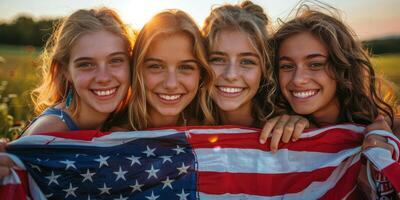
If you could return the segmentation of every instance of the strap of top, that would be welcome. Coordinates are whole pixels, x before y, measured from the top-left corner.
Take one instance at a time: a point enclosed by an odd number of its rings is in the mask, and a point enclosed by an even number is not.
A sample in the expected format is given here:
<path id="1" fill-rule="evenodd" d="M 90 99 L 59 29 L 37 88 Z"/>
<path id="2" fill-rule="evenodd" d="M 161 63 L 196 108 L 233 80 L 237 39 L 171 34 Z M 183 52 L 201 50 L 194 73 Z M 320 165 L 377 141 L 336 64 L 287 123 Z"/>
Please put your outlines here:
<path id="1" fill-rule="evenodd" d="M 31 122 L 31 124 L 35 122 L 37 119 L 43 116 L 49 116 L 47 115 L 55 116 L 59 117 L 67 126 L 69 130 L 73 131 L 74 130 L 79 130 L 78 126 L 75 123 L 72 119 L 67 113 L 60 109 L 52 107 L 49 107 L 38 116 Z"/>

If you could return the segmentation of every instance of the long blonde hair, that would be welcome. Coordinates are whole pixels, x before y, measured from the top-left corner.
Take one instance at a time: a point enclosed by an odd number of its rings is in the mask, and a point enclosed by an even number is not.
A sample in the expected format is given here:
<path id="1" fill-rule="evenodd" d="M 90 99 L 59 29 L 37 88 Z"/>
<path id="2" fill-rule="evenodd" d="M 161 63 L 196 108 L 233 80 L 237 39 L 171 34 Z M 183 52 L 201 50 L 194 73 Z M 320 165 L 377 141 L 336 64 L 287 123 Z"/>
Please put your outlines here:
<path id="1" fill-rule="evenodd" d="M 274 111 L 274 95 L 276 88 L 276 83 L 273 77 L 273 70 L 270 57 L 272 51 L 268 42 L 269 38 L 268 29 L 269 20 L 263 9 L 250 1 L 245 1 L 238 5 L 232 5 L 228 4 L 213 9 L 208 17 L 206 19 L 202 31 L 207 41 L 208 49 L 210 50 L 214 44 L 219 34 L 222 30 L 236 30 L 246 32 L 252 44 L 255 48 L 261 63 L 262 78 L 260 82 L 260 86 L 256 95 L 253 99 L 253 116 L 255 119 L 257 125 L 266 118 L 272 115 Z M 219 118 L 218 109 L 216 105 L 213 105 L 213 111 L 218 124 Z"/>
<path id="2" fill-rule="evenodd" d="M 178 10 L 167 10 L 156 15 L 146 24 L 138 34 L 133 50 L 133 65 L 132 82 L 133 94 L 132 100 L 129 104 L 129 117 L 132 130 L 141 130 L 149 127 L 149 118 L 148 109 L 146 101 L 146 93 L 144 80 L 142 71 L 145 57 L 150 45 L 155 39 L 161 35 L 184 33 L 191 37 L 193 44 L 193 53 L 200 65 L 201 73 L 201 77 L 198 94 L 192 102 L 185 109 L 186 116 L 199 120 L 205 124 L 209 124 L 214 120 L 208 105 L 210 101 L 207 94 L 212 88 L 213 76 L 214 78 L 213 71 L 209 66 L 206 57 L 206 53 L 204 44 L 204 40 L 196 24 L 185 12 Z"/>
<path id="3" fill-rule="evenodd" d="M 34 89 L 31 95 L 33 100 L 36 113 L 40 113 L 47 108 L 65 101 L 65 97 L 70 83 L 66 80 L 65 72 L 67 72 L 70 53 L 75 41 L 82 35 L 92 32 L 106 30 L 116 35 L 124 40 L 128 52 L 131 53 L 132 45 L 132 35 L 128 29 L 124 24 L 116 12 L 107 8 L 101 8 L 86 10 L 82 9 L 73 13 L 59 22 L 48 41 L 40 58 L 41 58 L 42 81 L 38 87 Z M 79 109 L 78 100 L 79 96 L 75 93 L 70 109 L 73 116 L 77 114 Z M 129 94 L 127 97 L 121 104 L 126 104 Z"/>

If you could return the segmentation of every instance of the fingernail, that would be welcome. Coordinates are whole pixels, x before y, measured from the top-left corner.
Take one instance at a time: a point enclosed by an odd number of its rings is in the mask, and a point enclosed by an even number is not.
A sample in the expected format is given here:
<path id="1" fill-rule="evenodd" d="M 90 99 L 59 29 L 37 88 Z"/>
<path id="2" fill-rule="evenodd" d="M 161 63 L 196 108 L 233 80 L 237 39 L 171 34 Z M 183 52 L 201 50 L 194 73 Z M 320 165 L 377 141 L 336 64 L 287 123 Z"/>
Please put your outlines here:
<path id="1" fill-rule="evenodd" d="M 298 140 L 297 138 L 293 138 L 292 141 L 294 142 Z"/>
<path id="2" fill-rule="evenodd" d="M 260 144 L 264 144 L 265 142 L 265 140 L 263 139 L 259 139 Z"/>

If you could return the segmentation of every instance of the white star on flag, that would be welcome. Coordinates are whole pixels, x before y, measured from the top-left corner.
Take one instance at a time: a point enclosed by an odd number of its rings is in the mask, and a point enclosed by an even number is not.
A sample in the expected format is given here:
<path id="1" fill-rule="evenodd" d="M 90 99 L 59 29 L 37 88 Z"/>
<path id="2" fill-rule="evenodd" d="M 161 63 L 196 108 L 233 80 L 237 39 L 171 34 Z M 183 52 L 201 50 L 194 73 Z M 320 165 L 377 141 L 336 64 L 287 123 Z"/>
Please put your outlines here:
<path id="1" fill-rule="evenodd" d="M 145 197 L 149 200 L 157 200 L 155 199 L 159 198 L 159 194 L 158 196 L 154 196 L 154 194 L 152 190 L 151 196 L 147 196 Z"/>
<path id="2" fill-rule="evenodd" d="M 99 162 L 99 168 L 100 168 L 104 165 L 109 166 L 107 160 L 108 160 L 110 156 L 103 157 L 101 154 L 98 159 L 93 159 L 98 162 Z"/>
<path id="3" fill-rule="evenodd" d="M 87 171 L 85 174 L 79 174 L 85 178 L 81 181 L 84 182 L 86 180 L 88 180 L 92 182 L 93 182 L 92 177 L 93 176 L 95 175 L 95 172 L 91 173 L 89 170 L 88 168 Z"/>
<path id="4" fill-rule="evenodd" d="M 145 185 L 143 184 L 139 184 L 137 180 L 136 181 L 135 185 L 130 186 L 128 186 L 132 188 L 131 194 L 132 193 L 136 191 L 142 191 L 141 188 L 141 187 Z"/>
<path id="5" fill-rule="evenodd" d="M 41 170 L 39 166 L 38 165 L 30 164 L 28 165 L 30 165 L 32 169 L 37 169 L 40 173 L 41 171 Z"/>
<path id="6" fill-rule="evenodd" d="M 125 157 L 129 160 L 131 160 L 131 166 L 132 166 L 136 163 L 140 165 L 141 165 L 141 162 L 138 160 L 142 157 L 136 157 L 133 155 L 130 157 Z"/>
<path id="7" fill-rule="evenodd" d="M 156 174 L 159 170 L 160 169 L 154 169 L 153 165 L 151 165 L 151 169 L 147 170 L 144 170 L 148 173 L 149 173 L 148 177 L 146 178 L 148 179 L 152 177 L 155 177 L 157 179 L 158 178 Z"/>
<path id="8" fill-rule="evenodd" d="M 70 195 L 74 196 L 75 197 L 76 197 L 75 190 L 79 189 L 77 188 L 79 187 L 73 187 L 72 184 L 72 183 L 69 184 L 69 188 L 65 189 L 62 190 L 68 193 L 66 194 L 65 198 L 66 198 Z"/>
<path id="9" fill-rule="evenodd" d="M 155 156 L 154 152 L 156 149 L 157 148 L 150 149 L 149 146 L 146 146 L 146 148 L 147 150 L 142 152 L 145 154 L 146 154 L 147 157 L 154 156 Z"/>
<path id="10" fill-rule="evenodd" d="M 100 195 L 104 193 L 110 194 L 109 190 L 111 190 L 111 187 L 107 187 L 105 183 L 104 184 L 102 188 L 97 188 L 101 191 Z"/>
<path id="11" fill-rule="evenodd" d="M 59 185 L 58 180 L 57 182 L 57 178 L 61 176 L 62 175 L 56 175 L 55 176 L 54 171 L 52 171 L 50 176 L 46 176 L 45 178 L 49 179 L 49 181 L 48 185 L 49 185 L 54 182 L 55 184 Z"/>
<path id="12" fill-rule="evenodd" d="M 119 171 L 115 172 L 112 172 L 117 175 L 116 180 L 114 181 L 119 181 L 117 180 L 122 179 L 126 181 L 125 174 L 129 172 L 127 171 L 122 171 L 121 166 L 119 167 Z"/>
<path id="13" fill-rule="evenodd" d="M 127 197 L 123 197 L 121 193 L 120 196 L 120 197 L 116 199 L 113 200 L 127 200 L 128 198 Z"/>
<path id="14" fill-rule="evenodd" d="M 172 150 L 176 151 L 176 155 L 179 155 L 181 153 L 185 153 L 184 148 L 181 148 L 178 144 L 177 147 L 173 149 Z"/>
<path id="15" fill-rule="evenodd" d="M 170 187 L 172 190 L 173 188 L 171 184 L 174 180 L 175 179 L 170 180 L 168 175 L 167 178 L 167 179 L 163 181 L 160 182 L 164 183 L 163 187 L 161 188 L 164 189 L 166 187 Z"/>
<path id="16" fill-rule="evenodd" d="M 75 161 L 71 161 L 67 159 L 64 161 L 60 161 L 61 163 L 66 164 L 66 166 L 65 170 L 67 170 L 71 167 L 77 169 L 75 165 L 74 166 Z"/>
<path id="17" fill-rule="evenodd" d="M 191 167 L 189 166 L 185 166 L 183 162 L 182 164 L 182 167 L 179 167 L 177 168 L 179 171 L 178 175 L 185 173 L 189 173 L 187 171 L 187 169 Z"/>
<path id="18" fill-rule="evenodd" d="M 163 159 L 163 163 L 162 161 L 163 164 L 168 161 L 172 163 L 171 157 L 173 156 L 161 156 L 159 157 Z"/>
<path id="19" fill-rule="evenodd" d="M 185 193 L 183 188 L 182 191 L 180 194 L 176 194 L 179 198 L 179 200 L 187 200 L 187 196 L 189 196 L 189 193 Z"/>

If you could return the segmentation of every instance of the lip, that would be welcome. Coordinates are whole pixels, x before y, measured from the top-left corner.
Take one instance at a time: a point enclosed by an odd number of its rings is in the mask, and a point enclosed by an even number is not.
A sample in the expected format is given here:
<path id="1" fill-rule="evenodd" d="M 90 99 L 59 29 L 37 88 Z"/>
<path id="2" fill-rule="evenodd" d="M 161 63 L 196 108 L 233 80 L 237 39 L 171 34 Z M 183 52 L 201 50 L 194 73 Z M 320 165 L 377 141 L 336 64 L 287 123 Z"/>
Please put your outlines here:
<path id="1" fill-rule="evenodd" d="M 241 95 L 246 88 L 242 87 L 230 86 L 216 86 L 216 89 L 221 96 L 228 97 L 236 97 Z"/>
<path id="2" fill-rule="evenodd" d="M 291 96 L 297 100 L 306 100 L 310 99 L 314 97 L 320 93 L 320 89 L 308 89 L 306 90 L 289 90 Z"/>
<path id="3" fill-rule="evenodd" d="M 113 87 L 111 88 L 103 88 L 95 89 L 91 89 L 91 91 L 97 99 L 102 100 L 107 100 L 113 98 L 117 94 L 119 87 Z"/>
<path id="4" fill-rule="evenodd" d="M 176 104 L 180 102 L 184 95 L 184 94 L 181 93 L 177 94 L 171 94 L 159 93 L 155 93 L 158 98 L 160 101 L 161 102 L 165 104 L 171 105 Z"/>

